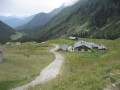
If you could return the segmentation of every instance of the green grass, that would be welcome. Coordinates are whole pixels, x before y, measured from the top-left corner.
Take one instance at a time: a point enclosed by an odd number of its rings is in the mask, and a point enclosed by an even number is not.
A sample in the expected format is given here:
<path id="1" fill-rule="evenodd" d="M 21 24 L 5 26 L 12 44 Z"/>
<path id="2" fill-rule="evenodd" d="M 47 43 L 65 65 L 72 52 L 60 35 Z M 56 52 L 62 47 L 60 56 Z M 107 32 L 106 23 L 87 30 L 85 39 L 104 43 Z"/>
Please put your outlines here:
<path id="1" fill-rule="evenodd" d="M 41 70 L 54 60 L 54 55 L 48 51 L 52 48 L 53 48 L 53 47 L 47 44 L 30 44 L 32 45 L 26 44 L 19 46 L 6 46 L 5 49 L 4 61 L 1 63 L 0 64 L 0 90 L 7 90 L 17 86 L 22 85 L 28 82 L 29 82 L 39 75 Z M 30 55 L 28 58 L 26 55 L 26 54 Z"/>
<path id="2" fill-rule="evenodd" d="M 16 40 L 23 37 L 23 33 L 17 32 L 16 33 L 16 34 L 11 36 L 11 40 Z"/>
<path id="3" fill-rule="evenodd" d="M 51 43 L 52 43 L 60 45 L 64 44 L 71 45 L 72 45 L 76 42 L 74 41 L 64 39 L 60 39 L 58 40 L 51 40 L 46 42 Z"/>
<path id="4" fill-rule="evenodd" d="M 29 88 L 29 90 L 103 90 L 103 88 L 107 86 L 108 83 L 106 79 L 111 77 L 110 74 L 112 72 L 115 70 L 120 71 L 120 42 L 119 38 L 118 40 L 111 41 L 113 40 L 95 39 L 81 39 L 84 40 L 92 42 L 95 42 L 99 44 L 103 44 L 107 46 L 108 50 L 106 53 L 102 53 L 95 51 L 94 51 L 91 53 L 79 53 L 61 52 L 61 53 L 65 58 L 65 62 L 62 69 L 62 73 L 55 79 L 43 85 L 39 85 L 33 88 Z M 71 43 L 69 44 L 72 45 L 73 41 L 70 42 L 69 40 L 53 40 L 48 42 L 50 43 L 50 42 L 58 44 Z M 120 85 L 120 75 L 119 73 L 117 76 L 112 76 L 114 81 L 117 82 L 119 82 L 118 85 Z"/>

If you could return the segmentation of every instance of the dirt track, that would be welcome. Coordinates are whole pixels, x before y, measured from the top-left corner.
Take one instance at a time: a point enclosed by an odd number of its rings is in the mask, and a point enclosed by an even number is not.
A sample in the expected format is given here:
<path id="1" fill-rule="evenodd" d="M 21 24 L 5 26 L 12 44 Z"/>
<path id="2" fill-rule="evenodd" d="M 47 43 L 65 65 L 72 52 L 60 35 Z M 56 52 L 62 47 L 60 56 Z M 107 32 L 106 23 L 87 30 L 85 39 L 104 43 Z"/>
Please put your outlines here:
<path id="1" fill-rule="evenodd" d="M 38 77 L 36 77 L 36 79 L 27 84 L 26 84 L 22 86 L 17 87 L 13 89 L 10 90 L 26 90 L 30 87 L 33 87 L 39 84 L 43 84 L 55 78 L 60 72 L 60 70 L 64 61 L 64 59 L 62 55 L 55 51 L 60 47 L 57 47 L 59 46 L 54 44 L 55 48 L 50 50 L 50 52 L 54 53 L 56 58 L 53 62 L 44 69 L 43 69 Z"/>

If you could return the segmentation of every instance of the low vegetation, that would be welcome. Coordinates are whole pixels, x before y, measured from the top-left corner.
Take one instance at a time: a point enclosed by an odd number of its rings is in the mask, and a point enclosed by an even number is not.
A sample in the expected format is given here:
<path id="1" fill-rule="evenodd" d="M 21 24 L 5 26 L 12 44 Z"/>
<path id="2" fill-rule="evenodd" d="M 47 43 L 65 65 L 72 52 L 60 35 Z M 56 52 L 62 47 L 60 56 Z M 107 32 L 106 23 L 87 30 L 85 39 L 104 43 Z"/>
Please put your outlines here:
<path id="1" fill-rule="evenodd" d="M 6 46 L 5 49 L 5 55 L 4 60 L 1 64 L 0 62 L 0 90 L 8 90 L 15 87 L 22 85 L 29 82 L 39 75 L 41 70 L 54 60 L 54 55 L 48 51 L 53 47 L 47 44 L 33 44 L 27 43 L 25 44 L 18 46 Z"/>
<path id="2" fill-rule="evenodd" d="M 23 33 L 17 32 L 16 33 L 16 34 L 11 36 L 11 40 L 14 40 L 12 41 L 19 39 L 23 37 Z"/>
<path id="3" fill-rule="evenodd" d="M 39 85 L 33 88 L 29 88 L 29 90 L 103 90 L 103 88 L 107 86 L 108 82 L 107 79 L 111 79 L 110 83 L 117 83 L 118 86 L 120 86 L 120 55 L 119 57 L 120 51 L 120 40 L 113 40 L 95 39 L 81 39 L 83 40 L 93 42 L 100 44 L 103 44 L 107 46 L 108 50 L 108 51 L 103 53 L 95 51 L 92 51 L 92 53 L 83 53 L 65 52 L 60 52 L 65 58 L 66 59 L 62 69 L 62 73 L 55 79 L 53 81 L 49 82 L 48 83 L 43 85 Z M 52 40 L 48 42 L 51 43 L 55 43 L 60 45 L 61 44 L 66 44 L 73 45 L 74 43 L 74 41 L 60 40 Z M 112 74 L 115 73 L 117 74 Z"/>

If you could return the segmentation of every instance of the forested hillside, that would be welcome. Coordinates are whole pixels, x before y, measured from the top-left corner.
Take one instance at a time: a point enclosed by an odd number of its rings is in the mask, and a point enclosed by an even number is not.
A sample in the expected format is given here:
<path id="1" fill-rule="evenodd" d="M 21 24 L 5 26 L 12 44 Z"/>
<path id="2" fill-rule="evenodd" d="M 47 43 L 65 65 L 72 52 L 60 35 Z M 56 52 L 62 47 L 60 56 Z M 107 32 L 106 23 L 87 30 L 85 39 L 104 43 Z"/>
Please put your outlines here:
<path id="1" fill-rule="evenodd" d="M 11 40 L 10 37 L 11 35 L 15 34 L 15 33 L 14 29 L 10 27 L 4 23 L 0 21 L 0 43 L 4 43 L 10 40 Z"/>
<path id="2" fill-rule="evenodd" d="M 37 40 L 41 41 L 54 38 L 65 38 L 71 35 L 80 37 L 85 38 L 83 37 L 94 38 L 99 38 L 112 39 L 116 39 L 120 37 L 120 1 L 118 0 L 80 0 L 75 4 L 64 9 L 58 14 L 52 18 L 53 19 L 42 28 L 37 28 L 38 30 L 38 32 L 34 33 L 25 37 L 29 38 L 33 38 Z"/>

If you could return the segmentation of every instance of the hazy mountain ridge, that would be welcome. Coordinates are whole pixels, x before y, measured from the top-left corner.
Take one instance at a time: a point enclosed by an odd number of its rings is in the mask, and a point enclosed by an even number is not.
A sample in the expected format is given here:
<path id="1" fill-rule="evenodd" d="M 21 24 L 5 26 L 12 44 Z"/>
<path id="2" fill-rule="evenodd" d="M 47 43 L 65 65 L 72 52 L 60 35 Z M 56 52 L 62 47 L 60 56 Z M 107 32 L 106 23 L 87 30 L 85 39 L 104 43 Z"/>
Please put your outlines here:
<path id="1" fill-rule="evenodd" d="M 0 20 L 2 21 L 11 27 L 14 28 L 21 26 L 25 24 L 31 20 L 34 16 L 33 14 L 33 16 L 25 17 L 21 18 L 12 16 L 0 16 Z"/>
<path id="2" fill-rule="evenodd" d="M 36 31 L 36 29 L 40 29 L 41 28 L 47 23 L 51 20 L 51 18 L 60 12 L 64 7 L 63 4 L 62 6 L 53 10 L 49 13 L 45 13 L 43 12 L 36 14 L 32 20 L 31 20 L 26 24 L 22 26 L 18 27 L 17 26 L 17 30 L 19 30 L 23 32 L 28 33 Z"/>
<path id="3" fill-rule="evenodd" d="M 15 34 L 15 30 L 1 21 L 0 22 L 0 42 L 3 43 L 7 42 L 7 41 L 11 40 L 10 37 L 11 35 Z"/>

